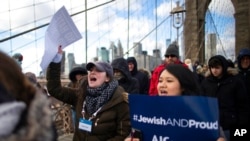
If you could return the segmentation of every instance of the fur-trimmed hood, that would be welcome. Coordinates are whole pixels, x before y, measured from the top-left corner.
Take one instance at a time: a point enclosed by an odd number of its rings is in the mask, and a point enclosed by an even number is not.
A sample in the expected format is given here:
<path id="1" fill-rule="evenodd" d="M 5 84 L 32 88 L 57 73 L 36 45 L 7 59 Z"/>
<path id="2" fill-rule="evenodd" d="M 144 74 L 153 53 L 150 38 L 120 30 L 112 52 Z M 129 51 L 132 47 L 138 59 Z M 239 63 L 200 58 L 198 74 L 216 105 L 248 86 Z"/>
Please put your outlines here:
<path id="1" fill-rule="evenodd" d="M 227 74 L 229 75 L 233 75 L 234 76 L 238 74 L 239 72 L 237 68 L 228 67 L 227 70 Z M 208 70 L 205 74 L 205 77 L 207 77 L 211 76 L 211 73 L 209 68 Z"/>
<path id="2" fill-rule="evenodd" d="M 226 58 L 220 55 L 216 55 L 212 57 L 211 57 L 208 62 L 208 64 L 210 64 L 210 61 L 215 59 L 221 62 L 222 67 L 223 71 L 222 70 L 223 76 L 224 77 L 226 77 L 228 75 L 233 75 L 233 76 L 238 74 L 238 72 L 237 68 L 235 68 L 229 67 L 229 65 L 228 61 L 225 59 Z M 209 77 L 210 75 L 212 78 L 211 71 L 211 67 L 209 66 L 209 68 L 207 72 L 205 73 L 205 77 Z"/>

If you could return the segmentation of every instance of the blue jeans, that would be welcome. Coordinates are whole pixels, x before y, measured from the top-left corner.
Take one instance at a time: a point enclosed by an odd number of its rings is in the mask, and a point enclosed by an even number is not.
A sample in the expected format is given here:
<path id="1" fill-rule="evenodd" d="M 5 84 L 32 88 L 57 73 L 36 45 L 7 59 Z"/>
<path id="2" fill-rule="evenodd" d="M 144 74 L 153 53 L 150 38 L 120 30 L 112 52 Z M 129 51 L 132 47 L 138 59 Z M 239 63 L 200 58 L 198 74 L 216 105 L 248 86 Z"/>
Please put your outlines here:
<path id="1" fill-rule="evenodd" d="M 74 109 L 71 109 L 72 115 L 72 120 L 74 129 L 75 127 L 76 117 L 76 113 Z"/>

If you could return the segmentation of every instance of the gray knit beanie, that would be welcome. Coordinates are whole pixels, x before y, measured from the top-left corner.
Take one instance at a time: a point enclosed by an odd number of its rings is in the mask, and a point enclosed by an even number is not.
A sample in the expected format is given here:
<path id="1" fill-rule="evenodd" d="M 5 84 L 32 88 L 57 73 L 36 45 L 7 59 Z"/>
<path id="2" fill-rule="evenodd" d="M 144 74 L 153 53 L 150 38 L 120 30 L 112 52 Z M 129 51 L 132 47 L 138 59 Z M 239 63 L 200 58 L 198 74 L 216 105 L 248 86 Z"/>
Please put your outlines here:
<path id="1" fill-rule="evenodd" d="M 179 50 L 177 45 L 173 43 L 171 44 L 170 44 L 166 51 L 164 56 L 166 57 L 168 55 L 174 55 L 179 58 Z"/>

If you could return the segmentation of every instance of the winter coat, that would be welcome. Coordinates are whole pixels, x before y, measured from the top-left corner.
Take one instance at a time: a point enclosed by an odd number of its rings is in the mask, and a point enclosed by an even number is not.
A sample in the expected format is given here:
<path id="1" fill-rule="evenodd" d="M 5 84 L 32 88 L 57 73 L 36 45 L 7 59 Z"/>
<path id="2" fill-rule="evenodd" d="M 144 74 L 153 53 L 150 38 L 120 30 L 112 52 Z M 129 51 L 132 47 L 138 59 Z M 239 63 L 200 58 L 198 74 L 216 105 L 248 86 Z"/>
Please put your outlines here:
<path id="1" fill-rule="evenodd" d="M 126 94 L 122 88 L 118 86 L 110 100 L 106 103 L 92 120 L 92 129 L 91 133 L 78 128 L 80 118 L 83 118 L 82 111 L 83 104 L 86 96 L 88 81 L 87 83 L 87 78 L 84 78 L 79 88 L 80 89 L 74 89 L 66 87 L 61 87 L 60 76 L 60 63 L 51 63 L 47 70 L 47 87 L 50 95 L 64 102 L 74 106 L 76 111 L 75 133 L 73 139 L 75 141 L 122 141 L 129 135 L 131 126 L 130 123 L 129 113 L 129 109 L 127 99 L 124 98 Z M 88 119 L 92 116 L 85 112 L 85 118 Z"/>
<path id="2" fill-rule="evenodd" d="M 126 61 L 124 58 L 118 58 L 114 60 L 113 60 L 111 64 L 111 67 L 112 65 L 113 69 L 116 69 L 122 72 L 125 77 L 119 80 L 118 81 L 120 86 L 122 86 L 127 93 L 134 94 L 138 94 L 140 89 L 139 81 L 135 78 L 132 77 L 129 71 L 127 62 Z"/>
<path id="3" fill-rule="evenodd" d="M 158 66 L 153 70 L 153 71 L 150 82 L 149 89 L 149 94 L 150 96 L 154 96 L 158 95 L 157 87 L 159 79 L 159 76 L 162 71 L 163 71 L 167 64 L 162 64 Z M 174 63 L 176 64 L 181 64 L 185 67 L 188 68 L 187 65 L 182 62 L 178 60 L 178 61 Z"/>
<path id="4" fill-rule="evenodd" d="M 138 70 L 137 66 L 137 62 L 135 58 L 134 57 L 131 57 L 127 58 L 127 60 L 128 64 L 130 62 L 134 64 L 134 69 L 131 71 L 130 72 L 132 76 L 132 77 L 136 78 L 139 82 L 140 88 L 139 93 L 142 94 L 148 94 L 149 84 L 149 79 L 147 75 L 139 71 Z"/>
<path id="5" fill-rule="evenodd" d="M 244 69 L 242 68 L 241 63 L 241 59 L 245 56 L 250 56 L 250 49 L 242 49 L 237 57 L 237 60 L 239 72 L 238 76 L 243 80 L 247 88 L 248 98 L 249 102 L 250 100 L 250 86 L 249 88 L 250 84 L 250 65 L 248 68 Z"/>
<path id="6" fill-rule="evenodd" d="M 239 79 L 240 78 L 244 81 L 245 85 L 246 87 L 247 85 L 247 90 L 249 99 L 250 101 L 250 86 L 249 88 L 250 84 L 250 68 L 246 70 L 239 70 L 238 77 L 239 75 Z"/>
<path id="7" fill-rule="evenodd" d="M 246 87 L 247 91 L 248 100 L 249 102 L 248 103 L 250 104 L 250 68 L 246 70 L 240 70 L 239 68 L 239 72 L 237 76 L 242 80 L 243 80 L 244 83 Z M 250 123 L 250 117 L 249 119 L 249 125 Z"/>
<path id="8" fill-rule="evenodd" d="M 237 72 L 237 70 L 236 69 L 228 68 L 228 66 L 227 62 L 225 58 L 218 55 L 211 58 L 210 60 L 215 57 L 219 59 L 223 64 L 223 74 L 222 78 L 219 79 L 213 76 L 211 73 L 202 81 L 201 86 L 205 95 L 207 96 L 214 97 L 218 98 L 220 125 L 222 126 L 223 130 L 226 130 L 238 127 L 242 127 L 243 126 L 247 123 L 249 115 L 249 109 L 246 92 L 246 88 L 242 80 L 241 80 L 236 76 Z M 210 67 L 209 70 L 210 72 Z"/>
<path id="9" fill-rule="evenodd" d="M 237 62 L 239 73 L 238 72 L 238 77 L 242 80 L 243 80 L 244 83 L 247 89 L 248 100 L 249 106 L 250 104 L 250 86 L 249 88 L 250 84 L 250 66 L 248 66 L 248 68 L 243 69 L 241 65 L 241 61 L 244 56 L 250 56 L 250 49 L 241 49 L 238 56 L 237 57 Z M 249 116 L 248 127 L 250 127 L 250 118 Z"/>
<path id="10" fill-rule="evenodd" d="M 50 103 L 46 96 L 40 91 L 37 91 L 34 98 L 33 98 L 29 107 L 26 107 L 26 110 L 23 111 L 22 116 L 27 114 L 26 118 L 21 117 L 17 117 L 17 111 L 11 115 L 11 111 L 7 112 L 6 110 L 3 114 L 1 110 L 0 109 L 1 117 L 0 115 L 0 120 L 3 127 L 2 117 L 5 121 L 6 120 L 8 119 L 13 120 L 14 119 L 10 116 L 14 116 L 15 113 L 15 117 L 20 119 L 19 120 L 18 124 L 19 123 L 14 131 L 9 135 L 2 137 L 0 135 L 0 141 L 55 141 L 57 137 L 55 129 L 53 126 L 52 118 L 52 114 L 49 105 Z M 6 126 L 13 126 L 14 122 L 12 121 L 12 124 L 6 123 L 5 129 L 6 129 L 10 128 Z M 1 102 L 0 107 L 3 106 L 3 102 L 2 104 Z M 11 102 L 4 102 L 6 103 L 10 103 L 11 105 Z M 17 110 L 18 108 L 19 107 L 14 108 Z M 6 116 L 5 118 L 2 116 Z"/>

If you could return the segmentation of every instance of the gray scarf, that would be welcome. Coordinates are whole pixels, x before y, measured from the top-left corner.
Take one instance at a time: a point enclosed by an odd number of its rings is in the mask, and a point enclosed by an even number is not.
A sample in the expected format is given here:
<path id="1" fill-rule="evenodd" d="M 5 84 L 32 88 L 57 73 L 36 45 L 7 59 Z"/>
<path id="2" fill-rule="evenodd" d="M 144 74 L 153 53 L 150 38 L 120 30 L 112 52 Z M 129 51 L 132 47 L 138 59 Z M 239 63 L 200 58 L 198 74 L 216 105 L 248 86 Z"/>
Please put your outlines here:
<path id="1" fill-rule="evenodd" d="M 111 82 L 102 84 L 100 87 L 96 88 L 91 88 L 88 86 L 87 85 L 87 90 L 86 103 L 86 109 L 88 113 L 92 115 L 95 112 L 107 102 L 112 96 L 114 92 L 118 85 L 118 84 L 117 80 L 112 80 Z"/>

